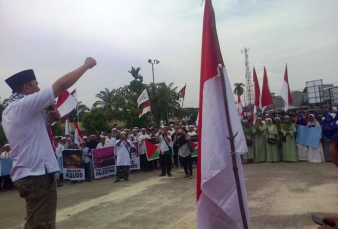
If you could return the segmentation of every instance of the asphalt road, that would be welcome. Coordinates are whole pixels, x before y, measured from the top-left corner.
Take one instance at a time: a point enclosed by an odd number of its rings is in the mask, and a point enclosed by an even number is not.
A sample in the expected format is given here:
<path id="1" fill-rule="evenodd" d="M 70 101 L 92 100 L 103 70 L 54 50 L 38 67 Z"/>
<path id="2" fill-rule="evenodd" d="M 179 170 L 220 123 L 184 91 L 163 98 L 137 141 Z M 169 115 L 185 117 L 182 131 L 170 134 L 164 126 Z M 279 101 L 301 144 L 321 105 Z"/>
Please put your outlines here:
<path id="1" fill-rule="evenodd" d="M 195 228 L 195 207 L 196 179 L 191 180 L 182 178 L 183 174 L 183 169 L 173 169 L 173 177 L 158 177 L 159 171 L 149 173 L 135 172 L 131 174 L 129 182 L 113 183 L 114 178 L 110 178 L 86 183 L 72 185 L 64 181 L 64 186 L 58 189 L 57 229 L 81 229 L 86 228 L 109 229 L 124 229 L 128 228 L 145 229 L 186 229 Z M 248 196 L 252 228 L 264 229 L 318 228 L 311 220 L 310 215 L 315 214 L 319 216 L 330 215 L 338 215 L 338 169 L 331 163 L 314 164 L 304 162 L 296 163 L 253 164 L 244 165 L 244 169 Z M 0 228 L 22 228 L 25 215 L 25 204 L 16 191 L 0 192 Z"/>

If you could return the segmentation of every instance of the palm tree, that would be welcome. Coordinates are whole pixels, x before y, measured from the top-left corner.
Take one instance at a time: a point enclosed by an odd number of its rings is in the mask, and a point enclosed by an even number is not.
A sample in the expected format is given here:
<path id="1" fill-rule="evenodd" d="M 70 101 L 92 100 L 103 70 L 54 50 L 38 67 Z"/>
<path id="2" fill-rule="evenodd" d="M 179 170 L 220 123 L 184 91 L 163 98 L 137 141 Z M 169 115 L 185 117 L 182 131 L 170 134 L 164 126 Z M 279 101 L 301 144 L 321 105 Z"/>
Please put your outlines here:
<path id="1" fill-rule="evenodd" d="M 133 67 L 132 66 L 130 71 L 127 71 L 133 76 L 135 80 L 139 80 L 142 84 L 143 80 L 143 76 L 140 75 L 139 72 L 141 69 L 142 68 L 138 67 L 136 69 Z"/>
<path id="2" fill-rule="evenodd" d="M 243 86 L 246 86 L 242 83 L 236 83 L 235 82 L 234 87 L 235 85 L 234 94 L 239 95 L 241 96 L 244 92 Z"/>
<path id="3" fill-rule="evenodd" d="M 108 88 L 104 88 L 106 89 L 104 91 L 100 91 L 100 93 L 96 94 L 96 96 L 95 97 L 99 99 L 99 100 L 95 102 L 93 106 L 95 107 L 99 106 L 105 110 L 106 111 L 111 111 L 114 107 L 114 97 L 116 90 L 114 89 L 113 88 L 110 92 Z"/>

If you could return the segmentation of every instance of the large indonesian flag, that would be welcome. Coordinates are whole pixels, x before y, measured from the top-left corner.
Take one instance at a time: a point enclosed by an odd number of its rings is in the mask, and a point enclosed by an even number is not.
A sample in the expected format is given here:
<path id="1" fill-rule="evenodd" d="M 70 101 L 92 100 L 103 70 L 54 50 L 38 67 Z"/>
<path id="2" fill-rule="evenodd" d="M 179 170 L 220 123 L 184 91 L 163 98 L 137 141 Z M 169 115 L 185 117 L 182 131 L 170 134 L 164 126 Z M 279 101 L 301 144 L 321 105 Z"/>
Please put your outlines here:
<path id="1" fill-rule="evenodd" d="M 229 117 L 226 116 L 225 109 L 225 103 L 222 88 L 222 82 L 217 69 L 219 64 L 224 66 L 219 46 L 217 35 L 213 9 L 210 0 L 205 0 L 205 6 L 203 26 L 201 71 L 200 86 L 199 121 L 199 131 L 198 146 L 199 152 L 197 184 L 197 211 L 196 220 L 198 229 L 220 228 L 225 229 L 239 229 L 244 228 L 237 191 L 231 156 L 230 152 L 231 144 L 227 137 L 229 136 L 229 130 L 226 119 L 230 119 L 231 126 L 234 134 L 238 133 L 234 140 L 235 155 L 237 159 L 237 163 L 241 190 L 238 190 L 243 196 L 245 218 L 249 229 L 251 229 L 246 193 L 243 171 L 240 158 L 240 155 L 247 152 L 247 148 L 243 131 L 237 112 L 234 98 L 227 74 L 226 69 L 222 68 L 225 78 L 226 98 L 229 110 Z"/>
<path id="2" fill-rule="evenodd" d="M 283 99 L 285 103 L 285 111 L 287 111 L 289 106 L 290 106 L 293 101 L 292 96 L 290 90 L 288 79 L 288 74 L 287 65 L 285 69 L 285 70 L 283 83 L 281 91 L 281 96 Z"/>
<path id="3" fill-rule="evenodd" d="M 69 113 L 74 109 L 75 109 L 77 105 L 77 101 L 73 95 L 73 94 L 76 95 L 76 90 L 75 90 L 71 93 L 70 93 L 66 90 L 59 95 L 56 105 L 56 107 L 60 114 L 61 118 L 68 114 Z"/>

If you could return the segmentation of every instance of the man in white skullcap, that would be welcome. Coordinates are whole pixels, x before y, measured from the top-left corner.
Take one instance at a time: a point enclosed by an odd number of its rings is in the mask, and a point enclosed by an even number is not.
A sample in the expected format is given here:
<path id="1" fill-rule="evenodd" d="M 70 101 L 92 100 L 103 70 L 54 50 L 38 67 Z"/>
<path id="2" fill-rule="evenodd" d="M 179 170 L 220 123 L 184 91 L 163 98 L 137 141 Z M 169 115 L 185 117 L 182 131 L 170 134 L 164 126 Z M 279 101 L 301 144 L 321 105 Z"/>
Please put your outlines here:
<path id="1" fill-rule="evenodd" d="M 120 179 L 123 179 L 127 181 L 129 180 L 130 158 L 131 160 L 130 152 L 130 148 L 131 144 L 130 140 L 127 139 L 126 133 L 127 132 L 123 131 L 119 134 L 121 134 L 121 139 L 117 141 L 116 146 L 116 151 L 117 159 L 116 163 L 117 167 L 117 171 L 115 183 L 120 181 Z"/>

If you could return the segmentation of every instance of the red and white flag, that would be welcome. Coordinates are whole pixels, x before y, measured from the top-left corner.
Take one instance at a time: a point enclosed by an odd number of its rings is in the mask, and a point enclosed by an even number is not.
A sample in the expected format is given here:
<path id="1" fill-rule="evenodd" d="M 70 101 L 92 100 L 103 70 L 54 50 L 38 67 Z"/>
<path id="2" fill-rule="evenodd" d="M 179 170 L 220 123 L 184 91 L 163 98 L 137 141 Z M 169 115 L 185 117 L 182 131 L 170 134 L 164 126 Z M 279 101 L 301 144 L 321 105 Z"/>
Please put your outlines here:
<path id="1" fill-rule="evenodd" d="M 56 105 L 56 107 L 60 114 L 61 118 L 63 117 L 69 113 L 74 109 L 75 109 L 77 105 L 77 101 L 73 95 L 66 90 L 67 91 L 62 92 L 61 94 L 58 98 Z M 75 94 L 76 91 L 75 90 L 71 93 Z"/>
<path id="2" fill-rule="evenodd" d="M 267 75 L 265 67 L 264 68 L 263 82 L 262 91 L 262 97 L 261 101 L 262 111 L 263 114 L 267 106 L 273 104 L 273 99 L 272 101 L 271 93 L 269 87 Z"/>
<path id="3" fill-rule="evenodd" d="M 227 229 L 239 229 L 243 228 L 243 220 L 241 214 L 230 150 L 231 148 L 230 142 L 227 138 L 229 135 L 229 129 L 227 123 L 227 118 L 229 118 L 234 133 L 238 133 L 234 139 L 235 151 L 241 188 L 239 191 L 243 197 L 245 217 L 249 228 L 251 228 L 246 193 L 243 171 L 240 158 L 240 155 L 248 151 L 241 123 L 236 110 L 235 101 L 219 47 L 213 8 L 210 0 L 206 0 L 205 5 L 203 25 L 202 50 L 200 86 L 199 121 L 199 128 L 198 143 L 199 155 L 197 175 L 197 211 L 196 220 L 198 229 L 220 228 Z M 222 87 L 222 82 L 219 76 L 218 67 L 220 63 L 223 66 L 222 70 L 225 77 L 226 97 L 229 105 L 228 109 L 230 118 L 226 116 Z"/>
<path id="4" fill-rule="evenodd" d="M 149 99 L 143 106 L 142 110 L 140 111 L 139 118 L 145 114 L 151 111 L 150 103 Z"/>
<path id="5" fill-rule="evenodd" d="M 71 133 L 71 128 L 69 118 L 67 114 L 65 117 L 65 135 L 70 135 Z"/>
<path id="6" fill-rule="evenodd" d="M 73 120 L 74 125 L 75 129 L 74 138 L 74 143 L 78 145 L 80 145 L 83 141 L 83 135 L 76 121 L 75 120 L 74 118 Z"/>
<path id="7" fill-rule="evenodd" d="M 237 109 L 238 115 L 240 118 L 241 121 L 244 117 L 244 112 L 243 107 L 241 101 L 241 97 L 238 93 L 237 95 L 238 96 L 237 103 Z"/>
<path id="8" fill-rule="evenodd" d="M 261 108 L 261 99 L 260 88 L 257 76 L 255 69 L 254 67 L 253 69 L 253 75 L 254 93 L 254 110 L 252 116 L 253 118 L 252 123 L 255 124 L 257 119 L 257 107 Z"/>
<path id="9" fill-rule="evenodd" d="M 288 79 L 288 74 L 287 65 L 285 69 L 285 70 L 283 83 L 281 91 L 281 96 L 283 99 L 285 103 L 285 110 L 286 112 L 293 101 L 292 96 L 290 90 Z"/>

